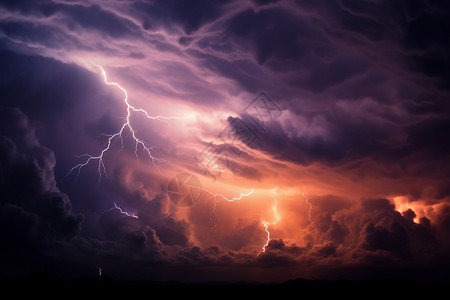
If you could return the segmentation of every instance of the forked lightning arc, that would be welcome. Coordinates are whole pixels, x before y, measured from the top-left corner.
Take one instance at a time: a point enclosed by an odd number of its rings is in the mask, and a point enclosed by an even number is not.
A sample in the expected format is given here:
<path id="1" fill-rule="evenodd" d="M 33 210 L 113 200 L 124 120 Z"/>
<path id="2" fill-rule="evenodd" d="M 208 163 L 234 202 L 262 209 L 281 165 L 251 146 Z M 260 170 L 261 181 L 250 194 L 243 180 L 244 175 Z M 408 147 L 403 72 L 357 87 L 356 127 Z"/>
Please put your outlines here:
<path id="1" fill-rule="evenodd" d="M 123 134 L 127 128 L 134 141 L 135 151 L 135 156 L 139 162 L 139 157 L 138 153 L 139 149 L 151 159 L 153 166 L 158 162 L 168 162 L 164 159 L 153 156 L 152 149 L 155 147 L 147 145 L 145 141 L 137 137 L 135 129 L 131 123 L 131 117 L 132 113 L 140 113 L 150 120 L 156 120 L 166 122 L 169 120 L 176 119 L 181 120 L 189 118 L 191 116 L 181 117 L 150 116 L 147 111 L 141 108 L 137 108 L 129 103 L 127 91 L 116 82 L 109 82 L 105 71 L 101 66 L 96 65 L 101 71 L 106 85 L 112 85 L 117 87 L 123 92 L 124 96 L 123 100 L 127 107 L 127 114 L 124 122 L 118 132 L 107 135 L 108 139 L 105 146 L 98 155 L 84 154 L 79 157 L 86 157 L 85 161 L 76 165 L 70 169 L 66 176 L 77 170 L 77 174 L 76 179 L 79 176 L 81 169 L 93 161 L 98 161 L 98 167 L 99 179 L 100 181 L 103 173 L 107 177 L 106 168 L 104 162 L 104 155 L 110 148 L 114 140 L 119 140 L 123 149 Z"/>
<path id="2" fill-rule="evenodd" d="M 114 207 L 112 207 L 104 212 L 105 213 L 109 212 L 113 210 L 118 210 L 120 214 L 121 214 L 125 215 L 129 217 L 138 219 L 138 215 L 137 217 L 134 213 L 129 213 L 125 211 L 119 206 L 114 202 Z"/>
<path id="3" fill-rule="evenodd" d="M 212 210 L 211 214 L 215 214 L 215 212 L 217 204 L 217 199 L 218 197 L 229 202 L 233 202 L 241 200 L 243 197 L 247 197 L 253 194 L 254 190 L 255 189 L 251 189 L 251 191 L 247 193 L 240 193 L 240 195 L 239 197 L 229 198 L 225 197 L 223 194 L 213 193 L 206 190 L 203 190 L 206 192 L 210 194 L 212 196 L 207 199 L 209 199 L 213 198 L 214 200 L 213 210 Z"/>

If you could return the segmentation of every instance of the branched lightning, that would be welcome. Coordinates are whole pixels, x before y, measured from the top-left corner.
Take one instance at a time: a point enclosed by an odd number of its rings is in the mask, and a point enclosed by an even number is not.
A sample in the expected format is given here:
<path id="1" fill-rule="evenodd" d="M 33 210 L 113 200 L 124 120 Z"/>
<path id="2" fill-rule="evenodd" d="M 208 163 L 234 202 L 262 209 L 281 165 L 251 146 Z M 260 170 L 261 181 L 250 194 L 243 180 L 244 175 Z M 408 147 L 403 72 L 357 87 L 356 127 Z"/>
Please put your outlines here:
<path id="1" fill-rule="evenodd" d="M 207 199 L 209 199 L 213 198 L 214 200 L 213 211 L 212 209 L 211 215 L 214 214 L 215 214 L 216 206 L 218 201 L 218 197 L 220 200 L 220 198 L 227 201 L 228 202 L 232 202 L 241 200 L 243 197 L 247 197 L 254 193 L 254 189 L 251 189 L 251 191 L 247 193 L 240 193 L 240 195 L 238 197 L 230 198 L 225 197 L 223 194 L 213 193 L 206 190 L 202 190 L 211 195 L 212 196 Z"/>
<path id="2" fill-rule="evenodd" d="M 252 189 L 250 192 L 246 193 L 240 193 L 240 196 L 238 197 L 232 198 L 228 198 L 226 197 L 222 194 L 217 194 L 204 190 L 202 190 L 212 195 L 209 199 L 212 198 L 218 199 L 216 198 L 219 197 L 229 202 L 232 202 L 240 200 L 244 197 L 251 196 L 249 195 L 253 194 L 254 190 Z"/>
<path id="3" fill-rule="evenodd" d="M 303 193 L 302 192 L 303 198 L 304 196 L 306 202 L 309 206 L 308 220 L 311 221 L 311 213 L 312 205 L 309 201 L 309 199 L 312 197 L 308 196 L 307 196 Z"/>
<path id="4" fill-rule="evenodd" d="M 99 181 L 101 178 L 103 173 L 108 178 L 104 161 L 104 154 L 108 151 L 115 140 L 119 140 L 123 149 L 123 133 L 127 130 L 130 132 L 135 144 L 135 155 L 139 163 L 139 157 L 138 152 L 141 147 L 143 153 L 147 155 L 152 161 L 152 163 L 155 167 L 157 162 L 168 162 L 164 159 L 153 156 L 152 149 L 155 147 L 147 145 L 145 141 L 137 137 L 136 132 L 132 125 L 130 120 L 132 113 L 142 113 L 148 120 L 156 120 L 166 122 L 173 119 L 179 119 L 179 120 L 188 118 L 191 116 L 183 117 L 174 117 L 154 116 L 150 116 L 146 110 L 136 107 L 129 103 L 127 91 L 117 83 L 108 81 L 105 70 L 100 65 L 96 65 L 101 71 L 106 85 L 112 85 L 117 87 L 123 92 L 124 96 L 123 100 L 127 107 L 127 114 L 124 122 L 118 132 L 106 135 L 108 139 L 103 149 L 97 156 L 89 154 L 85 154 L 78 157 L 86 157 L 85 161 L 78 164 L 71 168 L 67 174 L 66 177 L 76 170 L 77 170 L 77 179 L 82 168 L 86 166 L 92 161 L 97 161 L 98 163 Z"/>
<path id="5" fill-rule="evenodd" d="M 269 226 L 276 224 L 280 220 L 280 216 L 278 212 L 278 200 L 277 193 L 276 189 L 273 189 L 271 192 L 275 194 L 275 200 L 274 205 L 273 205 L 271 210 L 273 213 L 274 217 L 274 221 L 270 222 L 265 220 L 263 221 L 262 222 L 263 225 L 267 235 L 267 239 L 265 245 L 264 245 L 260 254 L 266 251 L 266 247 L 268 246 L 270 239 L 270 235 Z"/>
<path id="6" fill-rule="evenodd" d="M 125 211 L 119 206 L 114 202 L 114 207 L 112 207 L 104 212 L 104 213 L 114 210 L 118 210 L 120 213 L 125 215 L 129 217 L 138 219 L 138 215 L 137 217 L 134 213 L 129 213 Z"/>

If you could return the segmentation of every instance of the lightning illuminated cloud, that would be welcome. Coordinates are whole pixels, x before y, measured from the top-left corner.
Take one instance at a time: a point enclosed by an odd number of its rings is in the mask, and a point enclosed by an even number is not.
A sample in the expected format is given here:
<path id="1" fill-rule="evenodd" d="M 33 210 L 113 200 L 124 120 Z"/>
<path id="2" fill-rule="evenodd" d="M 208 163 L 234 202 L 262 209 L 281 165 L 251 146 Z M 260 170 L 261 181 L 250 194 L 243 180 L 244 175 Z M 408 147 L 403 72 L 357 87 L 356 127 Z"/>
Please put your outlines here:
<path id="1" fill-rule="evenodd" d="M 278 212 L 278 194 L 275 188 L 270 191 L 275 195 L 275 201 L 271 209 L 271 213 L 272 211 L 274 216 L 274 221 L 271 222 L 266 220 L 262 221 L 263 226 L 267 236 L 266 242 L 263 247 L 261 252 L 259 254 L 265 252 L 270 240 L 270 235 L 269 226 L 274 225 L 280 220 L 280 216 Z M 250 192 L 246 193 L 241 193 L 240 196 L 232 198 L 228 198 L 221 194 L 214 193 L 204 190 L 204 191 L 212 195 L 209 199 L 214 198 L 214 202 L 213 209 L 210 215 L 215 214 L 215 211 L 218 197 L 229 202 L 239 201 L 244 197 L 250 196 L 254 192 L 253 188 Z M 307 201 L 309 204 L 308 199 L 310 198 L 307 198 Z"/>
<path id="2" fill-rule="evenodd" d="M 145 110 L 141 108 L 137 108 L 131 104 L 128 99 L 128 94 L 126 90 L 116 82 L 108 82 L 105 70 L 100 66 L 96 66 L 100 69 L 106 85 L 112 85 L 118 88 L 123 92 L 124 96 L 123 100 L 126 105 L 127 114 L 124 122 L 119 131 L 113 134 L 107 134 L 108 139 L 104 147 L 98 155 L 84 154 L 79 157 L 87 157 L 84 161 L 76 165 L 70 169 L 66 176 L 77 170 L 76 178 L 78 178 L 82 168 L 86 166 L 91 162 L 96 161 L 98 165 L 99 180 L 101 180 L 103 174 L 108 177 L 104 160 L 104 155 L 110 148 L 114 141 L 119 141 L 123 149 L 123 135 L 126 131 L 129 132 L 134 141 L 135 155 L 139 163 L 139 157 L 138 152 L 140 150 L 151 159 L 153 165 L 156 166 L 156 163 L 168 162 L 164 159 L 153 156 L 152 152 L 153 146 L 150 146 L 136 135 L 136 131 L 131 122 L 131 117 L 132 113 L 141 113 L 148 119 L 166 122 L 172 119 L 182 120 L 190 117 L 174 117 L 152 116 Z M 278 211 L 278 198 L 276 188 L 271 191 L 275 196 L 275 201 L 271 210 L 274 216 L 274 220 L 270 222 L 265 220 L 261 222 L 267 235 L 267 239 L 260 253 L 265 252 L 270 240 L 270 234 L 269 227 L 276 224 L 280 219 Z M 214 200 L 213 209 L 211 215 L 215 213 L 218 200 L 222 199 L 228 202 L 233 202 L 238 201 L 253 194 L 253 189 L 247 193 L 242 193 L 237 197 L 229 198 L 222 194 L 210 192 L 204 189 Z M 122 214 L 132 218 L 139 218 L 133 213 L 128 213 L 115 203 L 114 206 L 104 212 L 106 213 L 113 210 L 117 210 Z M 310 206 L 309 217 L 310 220 L 311 205 L 307 196 L 303 194 L 307 202 Z"/>
<path id="3" fill-rule="evenodd" d="M 265 252 L 270 240 L 270 235 L 269 226 L 276 224 L 280 220 L 280 216 L 278 212 L 278 202 L 277 191 L 278 190 L 274 189 L 271 191 L 274 195 L 275 193 L 275 200 L 274 205 L 273 205 L 271 210 L 273 213 L 274 217 L 274 221 L 270 222 L 265 220 L 263 221 L 262 222 L 263 225 L 267 235 L 267 239 L 265 244 L 262 249 L 262 250 L 259 254 L 263 253 Z"/>
<path id="4" fill-rule="evenodd" d="M 104 213 L 114 210 L 114 209 L 119 211 L 120 213 L 132 218 L 136 218 L 137 220 L 138 216 L 137 216 L 133 213 L 129 213 L 125 211 L 119 206 L 114 202 L 114 207 L 111 208 L 105 211 Z"/>
<path id="5" fill-rule="evenodd" d="M 97 161 L 98 163 L 99 180 L 101 180 L 102 172 L 107 178 L 106 168 L 104 162 L 104 154 L 108 151 L 115 140 L 119 140 L 123 149 L 123 136 L 122 136 L 126 129 L 130 132 L 135 144 L 135 155 L 139 163 L 139 157 L 138 152 L 141 147 L 142 152 L 148 156 L 152 161 L 152 163 L 155 167 L 157 162 L 168 162 L 164 159 L 155 157 L 152 153 L 153 146 L 148 146 L 145 141 L 137 137 L 136 132 L 131 123 L 131 113 L 141 113 L 146 116 L 147 119 L 167 122 L 168 120 L 175 119 L 182 120 L 190 117 L 191 116 L 183 117 L 175 117 L 151 116 L 146 110 L 136 107 L 129 103 L 127 91 L 116 82 L 108 82 L 105 70 L 100 66 L 96 65 L 101 71 L 106 85 L 112 85 L 117 87 L 123 92 L 124 96 L 123 100 L 127 107 L 127 113 L 124 125 L 123 123 L 119 131 L 113 134 L 108 134 L 108 139 L 102 151 L 97 156 L 89 154 L 82 155 L 79 157 L 86 157 L 85 161 L 76 165 L 70 169 L 66 176 L 66 177 L 76 170 L 77 170 L 77 179 L 82 168 L 86 166 L 92 161 Z"/>

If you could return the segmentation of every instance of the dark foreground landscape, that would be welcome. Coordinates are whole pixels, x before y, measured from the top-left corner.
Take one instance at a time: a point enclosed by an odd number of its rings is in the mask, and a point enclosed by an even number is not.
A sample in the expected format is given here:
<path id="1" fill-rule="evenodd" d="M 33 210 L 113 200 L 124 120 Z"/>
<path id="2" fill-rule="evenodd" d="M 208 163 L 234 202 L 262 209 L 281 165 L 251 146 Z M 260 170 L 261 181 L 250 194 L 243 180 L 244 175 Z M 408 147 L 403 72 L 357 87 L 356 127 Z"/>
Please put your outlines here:
<path id="1" fill-rule="evenodd" d="M 294 292 L 298 295 L 314 293 L 318 295 L 332 295 L 336 293 L 343 294 L 356 295 L 363 292 L 367 295 L 374 296 L 392 295 L 394 293 L 400 293 L 403 297 L 416 296 L 420 293 L 424 293 L 429 296 L 435 293 L 442 295 L 450 286 L 450 282 L 435 282 L 396 280 L 322 280 L 318 279 L 310 280 L 299 278 L 282 282 L 278 282 L 230 281 L 209 281 L 190 283 L 186 282 L 168 281 L 134 280 L 116 280 L 107 275 L 82 277 L 78 278 L 62 279 L 50 270 L 39 274 L 30 274 L 25 276 L 12 278 L 3 278 L 0 284 L 3 290 L 10 290 L 15 293 L 19 293 L 32 291 L 45 293 L 61 291 L 70 291 L 74 292 L 93 291 L 100 292 L 104 295 L 118 295 L 124 293 L 128 295 L 148 291 L 161 291 L 171 293 L 181 293 L 195 291 L 210 292 L 222 296 L 228 292 L 244 290 L 251 292 L 255 295 L 264 295 L 268 292 L 285 293 Z"/>

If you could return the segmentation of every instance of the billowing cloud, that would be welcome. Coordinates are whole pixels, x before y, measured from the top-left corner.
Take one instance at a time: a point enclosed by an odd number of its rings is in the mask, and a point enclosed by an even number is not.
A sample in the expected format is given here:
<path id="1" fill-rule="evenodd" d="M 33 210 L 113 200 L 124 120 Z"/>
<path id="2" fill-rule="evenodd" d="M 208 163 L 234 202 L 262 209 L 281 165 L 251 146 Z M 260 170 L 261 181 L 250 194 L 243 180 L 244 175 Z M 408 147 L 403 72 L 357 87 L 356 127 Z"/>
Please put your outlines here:
<path id="1" fill-rule="evenodd" d="M 20 270 L 23 261 L 30 255 L 42 256 L 46 248 L 53 246 L 59 242 L 68 242 L 79 234 L 82 219 L 82 215 L 75 215 L 71 213 L 71 203 L 67 195 L 57 189 L 53 171 L 55 163 L 55 158 L 52 151 L 40 144 L 33 129 L 29 124 L 27 118 L 19 109 L 1 108 L 0 113 L 1 117 L 0 134 L 1 158 L 0 187 L 2 192 L 0 209 L 1 219 L 1 229 L 2 243 L 8 246 L 1 249 L 3 257 L 9 257 L 3 262 L 13 269 L 18 265 Z"/>

